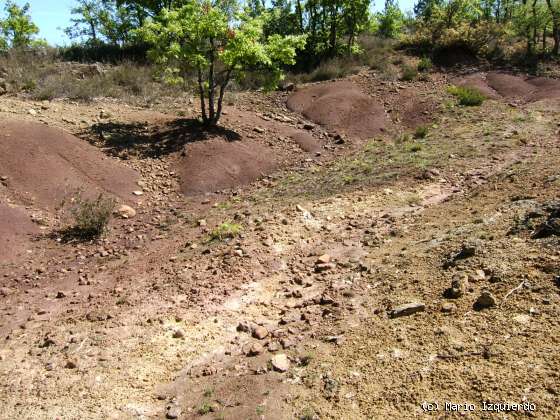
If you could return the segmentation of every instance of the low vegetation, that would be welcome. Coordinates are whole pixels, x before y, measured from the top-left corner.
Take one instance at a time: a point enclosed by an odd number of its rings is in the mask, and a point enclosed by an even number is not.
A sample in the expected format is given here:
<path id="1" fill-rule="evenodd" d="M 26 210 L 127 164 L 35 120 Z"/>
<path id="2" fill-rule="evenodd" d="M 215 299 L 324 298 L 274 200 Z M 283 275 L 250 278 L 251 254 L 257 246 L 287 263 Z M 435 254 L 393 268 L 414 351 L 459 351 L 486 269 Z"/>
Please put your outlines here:
<path id="1" fill-rule="evenodd" d="M 99 239 L 106 231 L 112 216 L 116 203 L 114 199 L 101 194 L 92 199 L 85 196 L 83 191 L 79 190 L 73 196 L 68 199 L 63 201 L 59 207 L 62 221 L 65 225 L 61 232 L 65 240 L 79 240 L 86 241 Z"/>
<path id="2" fill-rule="evenodd" d="M 242 225 L 230 222 L 224 222 L 213 230 L 210 234 L 210 240 L 215 241 L 217 240 L 222 241 L 228 239 L 232 239 L 236 237 L 240 234 L 242 230 Z"/>
<path id="3" fill-rule="evenodd" d="M 486 98 L 480 91 L 475 88 L 467 86 L 451 86 L 447 91 L 456 97 L 457 97 L 460 105 L 465 106 L 478 106 L 482 104 Z"/>

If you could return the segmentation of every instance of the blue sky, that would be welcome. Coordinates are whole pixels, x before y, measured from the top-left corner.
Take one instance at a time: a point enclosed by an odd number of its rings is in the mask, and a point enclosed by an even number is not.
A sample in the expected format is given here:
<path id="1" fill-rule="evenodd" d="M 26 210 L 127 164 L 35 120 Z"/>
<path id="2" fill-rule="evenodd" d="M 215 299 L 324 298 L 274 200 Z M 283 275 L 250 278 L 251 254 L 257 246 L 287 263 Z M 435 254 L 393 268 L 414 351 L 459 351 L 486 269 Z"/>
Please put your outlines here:
<path id="1" fill-rule="evenodd" d="M 27 0 L 31 6 L 31 13 L 33 20 L 40 28 L 40 37 L 46 39 L 50 44 L 57 45 L 69 44 L 69 40 L 63 32 L 63 29 L 69 26 L 70 16 L 70 10 L 75 4 L 75 0 Z M 410 10 L 415 0 L 401 0 L 400 4 L 403 10 Z M 375 5 L 376 11 L 384 6 L 384 0 L 376 0 Z M 19 5 L 25 4 L 25 0 L 15 0 Z M 5 0 L 0 0 L 0 5 L 4 8 Z"/>

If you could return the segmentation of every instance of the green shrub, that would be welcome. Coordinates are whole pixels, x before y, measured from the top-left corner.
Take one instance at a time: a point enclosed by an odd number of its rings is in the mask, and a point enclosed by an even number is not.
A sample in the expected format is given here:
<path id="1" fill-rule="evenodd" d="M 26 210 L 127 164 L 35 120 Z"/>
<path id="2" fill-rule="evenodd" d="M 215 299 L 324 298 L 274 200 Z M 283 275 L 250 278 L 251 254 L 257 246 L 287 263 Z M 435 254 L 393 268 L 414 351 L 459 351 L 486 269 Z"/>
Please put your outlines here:
<path id="1" fill-rule="evenodd" d="M 423 57 L 420 61 L 417 66 L 417 70 L 420 72 L 428 72 L 432 69 L 433 65 L 433 64 L 430 58 L 426 57 Z"/>
<path id="2" fill-rule="evenodd" d="M 420 126 L 418 127 L 417 127 L 414 133 L 414 138 L 419 139 L 423 139 L 427 137 L 429 131 L 427 126 Z"/>
<path id="3" fill-rule="evenodd" d="M 422 145 L 419 143 L 412 143 L 406 146 L 406 150 L 411 153 L 415 153 L 421 151 L 422 149 Z"/>
<path id="4" fill-rule="evenodd" d="M 68 217 L 71 219 L 70 225 L 63 230 L 63 235 L 65 239 L 90 240 L 99 238 L 104 234 L 111 219 L 116 203 L 114 199 L 107 197 L 103 194 L 99 194 L 96 199 L 90 199 L 83 196 L 83 192 L 79 189 L 70 200 L 62 202 L 60 208 L 63 214 L 63 218 Z"/>
<path id="5" fill-rule="evenodd" d="M 409 65 L 406 64 L 402 66 L 402 70 L 401 79 L 403 81 L 411 81 L 415 80 L 418 76 L 418 70 L 415 68 Z"/>
<path id="6" fill-rule="evenodd" d="M 219 240 L 221 241 L 227 239 L 232 239 L 239 235 L 242 230 L 242 226 L 239 224 L 227 222 L 224 222 L 213 230 L 210 234 L 210 240 L 214 241 L 215 240 Z"/>
<path id="7" fill-rule="evenodd" d="M 459 104 L 465 106 L 478 106 L 482 104 L 486 98 L 483 93 L 476 89 L 468 86 L 452 86 L 448 88 L 448 92 L 458 98 Z"/>

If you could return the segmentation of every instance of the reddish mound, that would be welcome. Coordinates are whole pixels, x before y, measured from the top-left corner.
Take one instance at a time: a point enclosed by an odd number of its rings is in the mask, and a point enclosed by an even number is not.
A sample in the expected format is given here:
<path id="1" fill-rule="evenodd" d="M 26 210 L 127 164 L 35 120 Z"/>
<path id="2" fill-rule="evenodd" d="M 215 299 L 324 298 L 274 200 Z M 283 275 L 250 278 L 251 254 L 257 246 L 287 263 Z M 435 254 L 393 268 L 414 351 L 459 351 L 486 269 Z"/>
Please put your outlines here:
<path id="1" fill-rule="evenodd" d="M 488 74 L 486 78 L 489 86 L 499 93 L 502 97 L 509 98 L 525 98 L 532 94 L 537 88 L 526 82 L 524 78 L 507 74 L 493 72 Z"/>
<path id="2" fill-rule="evenodd" d="M 37 227 L 22 210 L 6 206 L 0 202 L 0 263 L 10 262 L 15 259 L 20 255 L 25 252 L 25 245 L 28 240 L 27 236 L 39 231 Z"/>
<path id="3" fill-rule="evenodd" d="M 499 99 L 502 97 L 495 90 L 488 85 L 485 75 L 479 73 L 475 73 L 459 79 L 454 80 L 453 83 L 458 86 L 475 88 L 482 93 L 489 99 Z"/>
<path id="4" fill-rule="evenodd" d="M 486 75 L 479 73 L 473 74 L 454 80 L 453 83 L 460 86 L 469 86 L 477 89 L 486 95 L 489 99 L 498 99 L 502 98 L 511 99 L 518 99 L 527 102 L 533 102 L 545 99 L 549 99 L 560 98 L 560 81 L 555 79 L 545 78 L 531 78 L 496 72 L 491 72 Z"/>
<path id="5" fill-rule="evenodd" d="M 403 125 L 409 128 L 414 129 L 420 126 L 426 125 L 432 122 L 435 114 L 438 110 L 439 103 L 429 96 L 420 95 L 416 89 L 406 89 L 399 92 L 398 98 L 396 102 L 396 108 L 399 118 Z"/>
<path id="6" fill-rule="evenodd" d="M 137 189 L 135 183 L 138 177 L 135 171 L 119 165 L 96 149 L 83 141 L 59 129 L 51 128 L 41 124 L 18 121 L 0 122 L 0 175 L 9 177 L 7 184 L 11 193 L 25 203 L 33 203 L 39 206 L 52 209 L 68 194 L 80 188 L 90 193 L 101 191 L 109 192 L 124 198 L 130 197 L 133 190 Z"/>
<path id="7" fill-rule="evenodd" d="M 212 139 L 191 144 L 186 147 L 187 155 L 178 162 L 178 171 L 181 177 L 181 190 L 186 195 L 191 195 L 233 188 L 237 186 L 247 184 L 257 179 L 274 168 L 277 164 L 273 156 L 271 156 L 271 151 L 255 142 L 246 140 L 229 142 L 222 139 Z"/>
<path id="8" fill-rule="evenodd" d="M 385 129 L 388 123 L 388 119 L 382 106 L 363 93 L 350 81 L 319 84 L 297 91 L 288 98 L 287 105 L 291 110 L 302 113 L 306 117 L 315 122 L 324 125 L 330 129 L 358 139 L 369 139 Z"/>
<path id="9" fill-rule="evenodd" d="M 300 131 L 294 131 L 294 133 L 290 136 L 299 146 L 303 151 L 310 152 L 317 152 L 321 150 L 322 146 L 313 136 L 308 133 Z"/>
<path id="10" fill-rule="evenodd" d="M 531 85 L 536 87 L 537 89 L 529 98 L 529 102 L 533 102 L 545 99 L 549 99 L 560 98 L 560 81 L 556 79 L 545 78 L 539 77 L 530 78 L 526 81 Z"/>

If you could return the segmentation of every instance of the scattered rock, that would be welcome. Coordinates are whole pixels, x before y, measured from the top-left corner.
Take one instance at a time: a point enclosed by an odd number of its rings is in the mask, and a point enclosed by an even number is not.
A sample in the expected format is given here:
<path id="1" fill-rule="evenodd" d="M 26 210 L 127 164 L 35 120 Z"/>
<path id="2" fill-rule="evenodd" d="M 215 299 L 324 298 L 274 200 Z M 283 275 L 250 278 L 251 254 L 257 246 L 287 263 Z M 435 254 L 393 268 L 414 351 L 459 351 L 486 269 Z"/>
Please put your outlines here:
<path id="1" fill-rule="evenodd" d="M 65 368 L 70 369 L 76 369 L 78 365 L 77 359 L 68 359 L 65 365 Z"/>
<path id="2" fill-rule="evenodd" d="M 422 312 L 426 309 L 424 303 L 414 302 L 409 303 L 398 306 L 389 312 L 389 316 L 392 318 L 396 318 L 404 316 L 408 316 L 418 312 Z"/>
<path id="3" fill-rule="evenodd" d="M 268 330 L 264 327 L 260 326 L 257 326 L 253 328 L 252 335 L 253 337 L 258 339 L 261 340 L 267 337 L 269 334 Z"/>
<path id="4" fill-rule="evenodd" d="M 173 334 L 173 338 L 179 339 L 180 338 L 184 338 L 185 336 L 185 335 L 184 331 L 180 329 L 176 329 Z"/>
<path id="5" fill-rule="evenodd" d="M 487 309 L 488 308 L 495 307 L 497 303 L 497 301 L 494 295 L 490 292 L 486 290 L 485 289 L 477 299 L 473 307 L 477 310 Z"/>
<path id="6" fill-rule="evenodd" d="M 331 262 L 331 256 L 327 254 L 324 254 L 317 258 L 316 265 L 325 264 L 327 264 Z"/>
<path id="7" fill-rule="evenodd" d="M 446 290 L 444 294 L 446 298 L 455 299 L 459 298 L 463 296 L 468 286 L 468 275 L 462 273 L 453 275 L 451 287 Z"/>
<path id="8" fill-rule="evenodd" d="M 144 194 L 143 191 L 139 190 L 136 190 L 132 192 L 133 195 L 138 196 L 142 196 Z"/>
<path id="9" fill-rule="evenodd" d="M 252 343 L 247 343 L 243 346 L 242 350 L 244 354 L 250 357 L 253 357 L 263 353 L 264 352 L 264 348 L 260 343 L 256 342 L 250 342 Z"/>
<path id="10" fill-rule="evenodd" d="M 257 127 L 259 126 L 255 127 L 254 126 L 254 131 L 260 134 L 264 133 L 266 131 L 261 127 Z"/>
<path id="11" fill-rule="evenodd" d="M 271 342 L 267 347 L 269 352 L 275 352 L 280 350 L 280 346 L 278 342 Z"/>
<path id="12" fill-rule="evenodd" d="M 281 372 L 285 372 L 289 369 L 290 363 L 287 356 L 284 354 L 277 354 L 271 358 L 271 362 L 272 366 L 276 371 Z"/>
<path id="13" fill-rule="evenodd" d="M 169 419 L 178 419 L 181 414 L 181 408 L 174 404 L 167 407 L 166 418 Z"/>
<path id="14" fill-rule="evenodd" d="M 61 299 L 66 297 L 66 294 L 62 291 L 58 291 L 56 297 L 57 299 Z"/>
<path id="15" fill-rule="evenodd" d="M 117 214 L 124 219 L 127 219 L 135 217 L 137 213 L 135 209 L 127 205 L 122 205 L 117 209 L 115 210 L 115 214 Z"/>
<path id="16" fill-rule="evenodd" d="M 450 302 L 446 302 L 442 304 L 441 311 L 444 313 L 453 313 L 455 312 L 457 308 L 455 304 Z"/>

